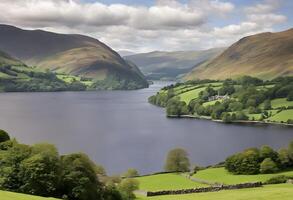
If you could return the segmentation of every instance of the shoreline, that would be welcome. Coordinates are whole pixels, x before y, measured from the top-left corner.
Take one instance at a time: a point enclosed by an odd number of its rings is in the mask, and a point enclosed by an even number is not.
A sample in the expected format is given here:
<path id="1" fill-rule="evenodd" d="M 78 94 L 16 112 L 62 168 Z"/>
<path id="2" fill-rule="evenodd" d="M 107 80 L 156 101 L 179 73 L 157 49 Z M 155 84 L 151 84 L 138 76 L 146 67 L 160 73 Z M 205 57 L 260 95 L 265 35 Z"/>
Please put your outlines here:
<path id="1" fill-rule="evenodd" d="M 187 118 L 194 119 L 207 120 L 220 123 L 231 124 L 244 124 L 261 125 L 275 125 L 273 126 L 279 125 L 289 127 L 293 127 L 293 124 L 289 124 L 276 122 L 270 122 L 258 121 L 240 120 L 229 122 L 223 122 L 222 120 L 218 120 L 212 119 L 213 118 L 207 116 L 207 117 L 202 116 L 188 115 L 183 115 L 179 116 L 175 115 L 167 115 L 168 118 Z"/>

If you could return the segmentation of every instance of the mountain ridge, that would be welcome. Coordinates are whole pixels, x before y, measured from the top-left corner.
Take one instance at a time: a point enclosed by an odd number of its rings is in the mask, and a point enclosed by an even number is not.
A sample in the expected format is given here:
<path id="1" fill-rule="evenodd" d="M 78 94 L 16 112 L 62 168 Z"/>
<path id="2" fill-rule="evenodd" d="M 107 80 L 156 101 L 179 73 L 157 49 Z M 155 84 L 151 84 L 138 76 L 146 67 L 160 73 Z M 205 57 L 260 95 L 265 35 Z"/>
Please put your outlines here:
<path id="1" fill-rule="evenodd" d="M 26 30 L 11 26 L 2 24 L 0 27 L 0 48 L 12 56 L 22 61 L 29 66 L 36 66 L 42 69 L 48 69 L 59 73 L 63 73 L 96 79 L 98 81 L 106 80 L 108 85 L 110 82 L 105 79 L 115 79 L 115 85 L 117 85 L 117 81 L 126 86 L 131 84 L 132 89 L 147 87 L 148 84 L 144 77 L 141 76 L 133 66 L 129 66 L 127 62 L 116 52 L 105 44 L 94 38 L 87 36 L 76 34 L 64 34 L 56 33 L 40 30 Z M 133 84 L 137 82 L 137 86 Z M 112 88 L 109 84 L 109 89 Z M 116 88 L 121 90 L 121 87 Z"/>
<path id="2" fill-rule="evenodd" d="M 283 31 L 274 33 L 268 32 L 257 34 L 245 37 L 234 43 L 221 54 L 215 58 L 198 66 L 185 76 L 185 80 L 202 79 L 217 79 L 236 78 L 245 75 L 253 76 L 265 79 L 271 79 L 280 76 L 293 75 L 293 28 Z"/>

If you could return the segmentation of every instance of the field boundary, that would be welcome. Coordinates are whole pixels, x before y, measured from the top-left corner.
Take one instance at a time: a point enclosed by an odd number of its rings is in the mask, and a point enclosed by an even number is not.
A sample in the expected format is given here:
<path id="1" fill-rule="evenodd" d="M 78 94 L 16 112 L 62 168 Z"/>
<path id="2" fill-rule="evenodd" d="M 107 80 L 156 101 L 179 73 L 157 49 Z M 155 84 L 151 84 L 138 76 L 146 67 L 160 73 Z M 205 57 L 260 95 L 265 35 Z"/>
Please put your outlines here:
<path id="1" fill-rule="evenodd" d="M 246 183 L 231 185 L 226 185 L 216 186 L 197 188 L 190 189 L 172 190 L 167 190 L 152 192 L 148 191 L 146 194 L 147 197 L 153 196 L 168 195 L 178 195 L 194 193 L 214 192 L 215 192 L 223 190 L 232 190 L 237 189 L 252 188 L 261 187 L 263 186 L 262 182 L 256 182 L 254 183 Z"/>

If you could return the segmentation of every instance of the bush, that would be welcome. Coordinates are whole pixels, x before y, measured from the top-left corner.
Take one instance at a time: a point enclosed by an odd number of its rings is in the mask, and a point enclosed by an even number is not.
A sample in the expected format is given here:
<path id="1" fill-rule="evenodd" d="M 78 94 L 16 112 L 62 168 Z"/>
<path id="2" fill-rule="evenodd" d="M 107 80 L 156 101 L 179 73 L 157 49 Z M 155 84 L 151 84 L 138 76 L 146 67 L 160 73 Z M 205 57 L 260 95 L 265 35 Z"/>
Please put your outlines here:
<path id="1" fill-rule="evenodd" d="M 280 176 L 275 176 L 271 178 L 264 183 L 269 184 L 277 184 L 286 183 L 286 182 L 289 178 L 289 177 L 282 175 L 278 175 Z"/>
<path id="2" fill-rule="evenodd" d="M 8 140 L 10 140 L 10 138 L 9 134 L 5 131 L 0 129 L 0 143 L 4 142 Z"/>
<path id="3" fill-rule="evenodd" d="M 267 159 L 264 159 L 260 166 L 260 172 L 264 174 L 269 173 L 274 173 L 278 171 L 279 170 L 275 162 L 270 158 L 265 158 Z"/>
<path id="4" fill-rule="evenodd" d="M 133 192 L 134 192 L 134 191 L 139 189 L 139 184 L 138 180 L 134 179 L 124 179 L 119 185 L 118 187 L 120 192 L 121 192 L 123 199 L 124 200 L 132 200 L 136 198 L 136 197 Z"/>
<path id="5" fill-rule="evenodd" d="M 123 177 L 130 178 L 139 176 L 139 174 L 137 170 L 132 168 L 130 168 L 121 176 Z"/>

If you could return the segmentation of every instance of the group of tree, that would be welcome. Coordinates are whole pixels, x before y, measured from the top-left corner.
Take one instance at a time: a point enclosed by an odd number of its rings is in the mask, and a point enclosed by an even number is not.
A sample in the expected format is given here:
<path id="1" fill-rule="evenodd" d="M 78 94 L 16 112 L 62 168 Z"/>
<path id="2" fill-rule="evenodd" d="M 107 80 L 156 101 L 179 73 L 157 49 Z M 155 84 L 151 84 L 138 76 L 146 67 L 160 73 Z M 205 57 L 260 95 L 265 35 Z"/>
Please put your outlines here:
<path id="1" fill-rule="evenodd" d="M 235 154 L 227 158 L 225 162 L 225 168 L 230 172 L 234 174 L 246 174 L 273 173 L 293 167 L 293 140 L 288 146 L 288 148 L 282 148 L 277 152 L 268 146 L 263 146 L 259 149 L 255 148 L 246 149 L 245 151 Z"/>
<path id="2" fill-rule="evenodd" d="M 38 144 L 30 146 L 18 143 L 15 139 L 11 139 L 6 131 L 0 130 L 0 189 L 5 190 L 42 196 L 49 197 L 53 197 L 71 200 L 130 200 L 135 198 L 133 191 L 138 189 L 138 181 L 130 179 L 124 179 L 112 184 L 105 183 L 100 181 L 97 174 L 106 174 L 105 170 L 100 166 L 96 166 L 94 162 L 90 160 L 88 156 L 82 153 L 77 153 L 60 156 L 54 145 L 48 144 Z"/>

